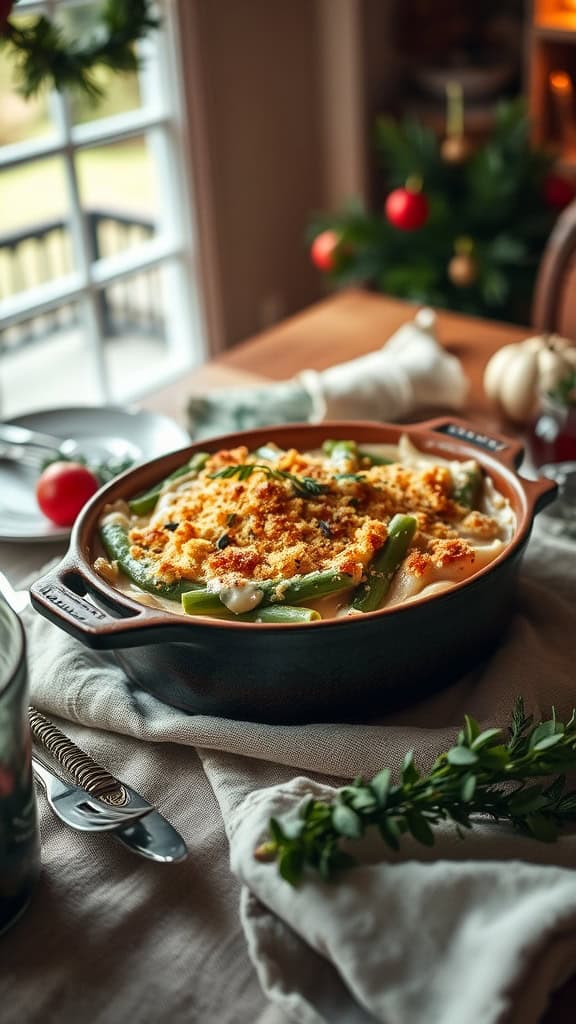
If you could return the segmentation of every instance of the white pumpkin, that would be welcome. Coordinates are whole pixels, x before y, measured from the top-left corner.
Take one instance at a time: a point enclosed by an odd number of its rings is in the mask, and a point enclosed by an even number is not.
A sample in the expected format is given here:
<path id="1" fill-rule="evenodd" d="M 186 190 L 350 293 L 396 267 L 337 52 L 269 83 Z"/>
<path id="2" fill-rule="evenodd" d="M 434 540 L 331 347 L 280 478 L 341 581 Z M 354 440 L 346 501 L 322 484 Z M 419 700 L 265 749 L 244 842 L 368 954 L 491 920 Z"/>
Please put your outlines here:
<path id="1" fill-rule="evenodd" d="M 528 338 L 524 341 L 503 346 L 489 360 L 484 373 L 484 388 L 486 395 L 510 421 L 520 425 L 528 423 L 537 410 L 540 396 L 553 389 L 576 368 L 576 344 L 558 335 L 550 334 Z"/>

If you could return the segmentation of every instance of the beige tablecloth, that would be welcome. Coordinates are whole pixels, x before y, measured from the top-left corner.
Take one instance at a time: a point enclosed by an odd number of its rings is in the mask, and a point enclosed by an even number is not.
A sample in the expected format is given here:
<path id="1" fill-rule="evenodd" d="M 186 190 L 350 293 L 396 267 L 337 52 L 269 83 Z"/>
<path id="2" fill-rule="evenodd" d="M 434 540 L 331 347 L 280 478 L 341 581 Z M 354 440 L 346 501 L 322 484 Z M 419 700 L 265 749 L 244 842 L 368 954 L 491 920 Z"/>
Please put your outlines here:
<path id="1" fill-rule="evenodd" d="M 28 616 L 33 700 L 41 709 L 64 716 L 66 731 L 113 771 L 146 795 L 180 829 L 190 846 L 191 858 L 179 866 L 159 866 L 139 860 L 109 838 L 79 837 L 54 821 L 41 800 L 44 874 L 33 903 L 26 915 L 1 942 L 0 1003 L 5 1023 L 58 1020 L 60 1024 L 166 1020 L 198 1024 L 282 1021 L 282 1013 L 266 1005 L 251 965 L 238 916 L 239 887 L 228 866 L 228 845 L 224 825 L 252 789 L 287 781 L 297 774 L 332 780 L 361 772 L 370 775 L 385 763 L 397 767 L 407 747 L 415 747 L 422 768 L 451 741 L 465 711 L 473 714 L 484 725 L 505 723 L 516 694 L 523 693 L 528 710 L 547 713 L 552 702 L 563 715 L 575 700 L 574 669 L 576 662 L 575 549 L 572 543 L 550 542 L 539 525 L 525 559 L 516 612 L 505 640 L 490 662 L 430 701 L 392 716 L 384 724 L 269 727 L 178 713 L 128 684 L 110 656 L 92 654 L 35 615 Z"/>

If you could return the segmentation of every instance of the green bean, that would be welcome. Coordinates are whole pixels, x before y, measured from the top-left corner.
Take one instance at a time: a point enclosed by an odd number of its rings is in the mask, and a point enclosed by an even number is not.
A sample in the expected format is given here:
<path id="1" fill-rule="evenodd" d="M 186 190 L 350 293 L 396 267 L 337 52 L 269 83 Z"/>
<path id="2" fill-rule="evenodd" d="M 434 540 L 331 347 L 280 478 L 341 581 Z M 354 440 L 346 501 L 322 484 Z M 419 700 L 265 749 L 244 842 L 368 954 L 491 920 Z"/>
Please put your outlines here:
<path id="1" fill-rule="evenodd" d="M 262 595 L 259 607 L 263 608 L 272 605 L 293 605 L 305 600 L 316 599 L 352 586 L 353 581 L 351 575 L 333 570 L 324 570 L 285 580 L 276 581 L 266 580 L 255 582 L 254 586 Z M 220 611 L 224 604 L 219 593 L 205 589 L 190 589 L 190 593 L 182 593 L 182 604 L 184 611 L 189 614 L 208 614 Z"/>
<path id="2" fill-rule="evenodd" d="M 323 443 L 323 451 L 334 465 L 348 472 L 353 472 L 357 469 L 359 464 L 357 443 L 352 440 L 328 440 Z"/>
<path id="3" fill-rule="evenodd" d="M 339 440 L 327 439 L 322 446 L 323 452 L 335 461 L 344 461 L 346 454 L 350 460 L 357 460 L 368 461 L 372 465 L 386 465 L 393 464 L 394 460 L 373 453 L 363 449 L 359 448 L 356 442 L 351 440 Z"/>
<path id="4" fill-rule="evenodd" d="M 189 473 L 196 474 L 200 472 L 205 465 L 210 455 L 204 452 L 199 452 L 194 455 L 186 464 L 180 467 L 166 478 L 158 483 L 152 488 L 133 499 L 128 502 L 129 507 L 132 512 L 137 515 L 143 515 L 151 511 L 156 505 L 163 488 L 167 482 L 174 480 Z"/>
<path id="5" fill-rule="evenodd" d="M 366 580 L 357 588 L 352 601 L 352 607 L 356 610 L 365 612 L 377 609 L 381 604 L 389 588 L 394 575 L 404 558 L 415 532 L 417 523 L 415 518 L 407 515 L 397 514 L 390 521 L 387 540 L 382 548 L 377 554 L 368 568 Z"/>
<path id="6" fill-rule="evenodd" d="M 358 454 L 361 460 L 368 460 L 373 466 L 388 465 L 393 465 L 395 460 L 384 457 L 362 449 L 358 449 Z"/>
<path id="7" fill-rule="evenodd" d="M 462 480 L 453 488 L 453 497 L 456 502 L 470 509 L 478 508 L 483 483 L 482 472 L 479 466 L 475 464 L 470 469 L 462 470 Z"/>
<path id="8" fill-rule="evenodd" d="M 219 611 L 210 613 L 213 618 L 246 622 L 279 623 L 277 624 L 304 623 L 320 620 L 321 616 L 315 609 L 282 605 L 270 605 L 257 608 L 250 612 L 236 615 L 221 605 Z M 201 614 L 195 611 L 188 614 Z"/>
<path id="9" fill-rule="evenodd" d="M 340 452 L 355 456 L 357 453 L 357 445 L 355 441 L 351 440 L 327 439 L 322 443 L 322 449 L 325 454 L 332 456 L 336 453 Z"/>
<path id="10" fill-rule="evenodd" d="M 136 559 L 130 553 L 131 546 L 127 528 L 119 522 L 111 521 L 105 522 L 100 525 L 100 537 L 109 560 L 117 562 L 124 574 L 140 588 L 157 596 L 177 601 L 181 599 L 182 593 L 191 591 L 195 585 L 193 581 L 188 580 L 169 583 L 158 580 L 154 574 L 154 566 L 150 559 L 144 558 Z"/>

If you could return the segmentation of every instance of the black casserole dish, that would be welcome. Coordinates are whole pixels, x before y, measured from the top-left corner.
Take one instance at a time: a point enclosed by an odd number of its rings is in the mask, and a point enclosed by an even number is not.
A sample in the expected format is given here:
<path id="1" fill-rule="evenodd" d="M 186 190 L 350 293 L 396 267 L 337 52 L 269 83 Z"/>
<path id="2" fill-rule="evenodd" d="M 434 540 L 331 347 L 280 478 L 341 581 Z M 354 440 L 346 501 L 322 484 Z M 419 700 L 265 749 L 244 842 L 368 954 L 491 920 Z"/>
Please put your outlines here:
<path id="1" fill-rule="evenodd" d="M 253 720 L 288 723 L 318 720 L 359 720 L 404 705 L 442 688 L 490 652 L 504 632 L 510 617 L 518 568 L 531 531 L 534 515 L 554 498 L 556 487 L 550 480 L 527 481 L 516 472 L 523 452 L 520 443 L 502 437 L 482 435 L 465 422 L 445 418 L 412 425 L 340 422 L 272 427 L 212 439 L 157 459 L 128 472 L 102 489 L 83 510 L 73 529 L 69 551 L 57 569 L 37 581 L 31 589 L 32 604 L 41 613 L 92 649 L 112 649 L 130 679 L 165 703 L 193 712 Z M 446 459 L 476 459 L 510 505 L 516 518 L 515 532 L 500 555 L 472 577 L 439 594 L 351 618 L 337 618 L 292 625 L 199 619 L 144 606 L 106 582 L 92 567 L 98 551 L 98 523 L 105 505 L 135 496 L 175 471 L 198 450 L 215 451 L 244 444 L 252 449 L 273 441 L 282 448 L 316 449 L 327 438 L 354 439 L 363 444 L 395 444 L 403 433 L 424 453 Z"/>

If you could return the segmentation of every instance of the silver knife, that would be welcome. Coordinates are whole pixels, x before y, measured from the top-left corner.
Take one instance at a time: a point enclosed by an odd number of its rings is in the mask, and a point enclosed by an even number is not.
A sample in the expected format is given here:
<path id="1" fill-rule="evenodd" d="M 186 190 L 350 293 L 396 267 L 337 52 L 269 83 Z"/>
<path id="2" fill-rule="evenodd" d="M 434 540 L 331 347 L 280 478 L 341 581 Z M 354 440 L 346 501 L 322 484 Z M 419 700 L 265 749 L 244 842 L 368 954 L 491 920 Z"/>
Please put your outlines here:
<path id="1" fill-rule="evenodd" d="M 153 807 L 144 817 L 114 831 L 113 838 L 140 855 L 157 862 L 170 863 L 182 861 L 188 856 L 188 849 L 182 837 L 166 819 L 144 798 L 124 782 L 117 779 L 77 745 L 37 709 L 30 706 L 28 716 L 33 737 L 75 781 L 87 791 L 112 805 L 136 808 L 143 807 Z"/>

